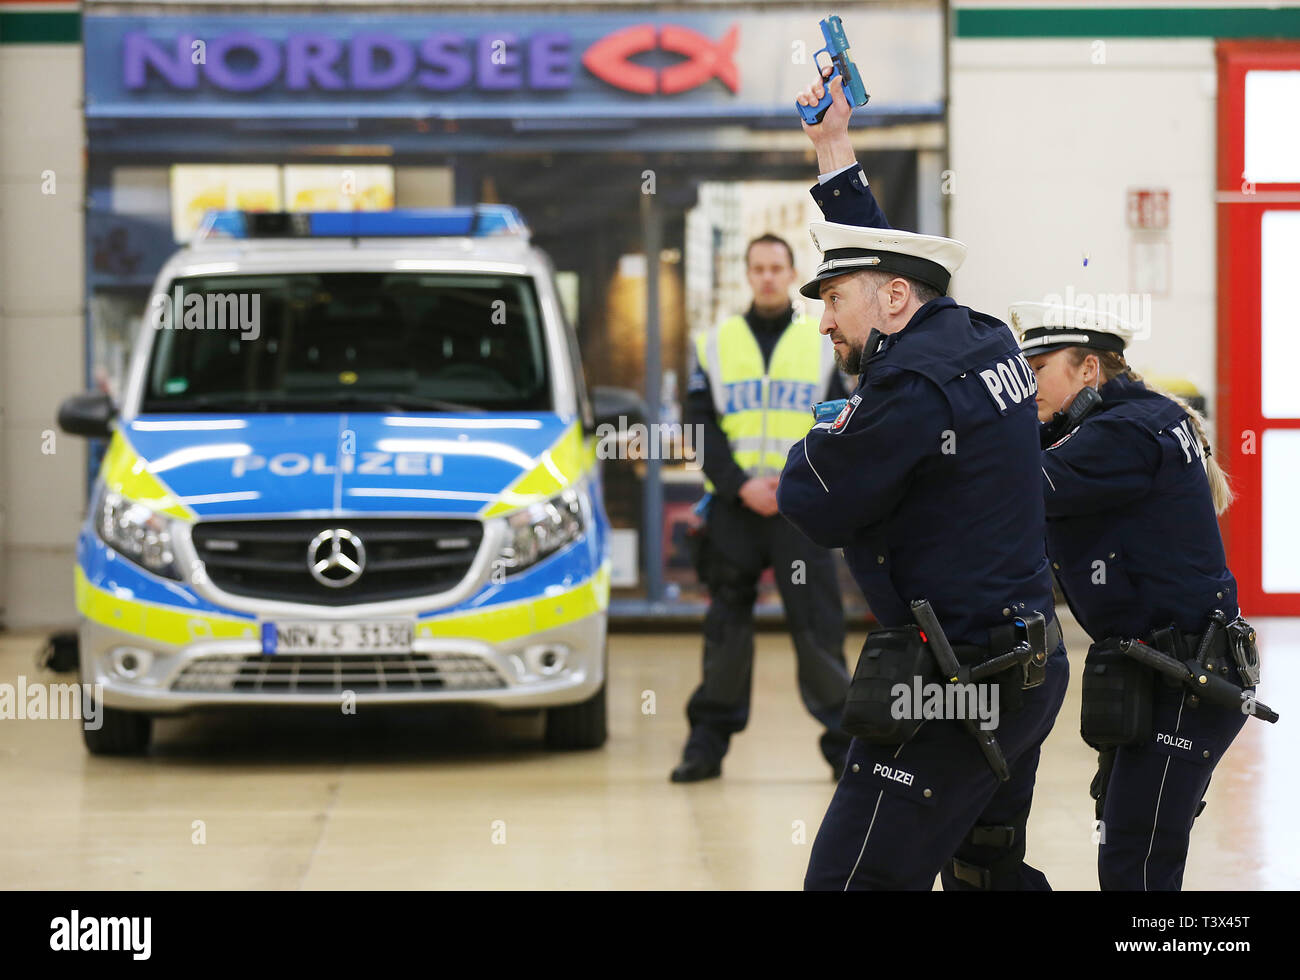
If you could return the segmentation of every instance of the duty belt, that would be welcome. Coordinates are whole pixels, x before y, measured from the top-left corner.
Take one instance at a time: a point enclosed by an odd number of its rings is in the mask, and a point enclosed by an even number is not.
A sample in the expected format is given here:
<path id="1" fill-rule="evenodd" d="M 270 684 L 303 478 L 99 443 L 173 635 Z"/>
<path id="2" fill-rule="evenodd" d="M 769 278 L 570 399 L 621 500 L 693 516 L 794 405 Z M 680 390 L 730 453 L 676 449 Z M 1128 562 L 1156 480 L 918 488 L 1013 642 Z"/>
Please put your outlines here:
<path id="1" fill-rule="evenodd" d="M 1191 632 L 1183 632 L 1173 627 L 1152 631 L 1148 642 L 1151 646 L 1180 660 L 1186 660 L 1196 655 L 1199 646 L 1203 638 L 1202 634 Z M 1211 639 L 1206 656 L 1217 664 L 1228 662 L 1228 643 L 1226 633 L 1218 632 Z"/>
<path id="2" fill-rule="evenodd" d="M 1220 610 L 1214 610 L 1210 617 L 1210 622 L 1203 634 L 1180 631 L 1175 624 L 1163 629 L 1153 631 L 1147 641 L 1154 648 L 1180 661 L 1196 660 L 1199 668 L 1239 679 L 1245 688 L 1254 688 L 1259 682 L 1259 659 L 1254 628 L 1240 616 L 1229 622 Z M 1236 674 L 1231 673 L 1235 666 Z"/>
<path id="3" fill-rule="evenodd" d="M 1017 618 L 1010 623 L 990 631 L 990 640 L 998 652 L 990 656 L 992 648 L 978 647 L 965 648 L 974 651 L 974 666 L 962 662 L 955 648 L 949 642 L 929 602 L 919 598 L 910 603 L 912 615 L 921 631 L 921 639 L 927 644 L 942 675 L 950 683 L 967 683 L 995 677 L 1017 667 L 1022 669 L 1022 689 L 1039 686 L 1045 679 L 1047 658 L 1060 642 L 1059 626 L 1054 630 L 1055 642 L 1049 644 L 1049 632 L 1042 614 L 1036 613 Z M 961 724 L 976 741 L 998 780 L 1003 783 L 1010 779 L 1009 766 L 993 732 L 980 728 L 971 718 L 961 718 Z M 1002 629 L 1010 628 L 1011 643 L 1002 646 Z"/>
<path id="4" fill-rule="evenodd" d="M 1275 724 L 1279 715 L 1250 693 L 1258 682 L 1259 665 L 1254 629 L 1240 617 L 1229 622 L 1220 610 L 1214 610 L 1205 634 L 1187 634 L 1172 626 L 1152 633 L 1148 642 L 1130 639 L 1119 640 L 1119 652 L 1142 663 L 1187 689 L 1193 699 L 1202 699 L 1226 707 L 1239 707 L 1243 712 Z M 1232 681 L 1231 664 L 1236 664 L 1240 684 Z"/>
<path id="5" fill-rule="evenodd" d="M 953 645 L 953 651 L 962 666 L 981 664 L 1012 649 L 1020 639 L 1014 622 L 990 629 L 991 646 L 964 644 Z M 1058 618 L 1054 616 L 1046 626 L 1043 647 L 1045 656 L 1050 656 L 1062 642 L 1063 637 Z M 1025 665 L 1024 688 L 1036 687 L 1041 681 L 1041 665 L 1031 662 Z"/>

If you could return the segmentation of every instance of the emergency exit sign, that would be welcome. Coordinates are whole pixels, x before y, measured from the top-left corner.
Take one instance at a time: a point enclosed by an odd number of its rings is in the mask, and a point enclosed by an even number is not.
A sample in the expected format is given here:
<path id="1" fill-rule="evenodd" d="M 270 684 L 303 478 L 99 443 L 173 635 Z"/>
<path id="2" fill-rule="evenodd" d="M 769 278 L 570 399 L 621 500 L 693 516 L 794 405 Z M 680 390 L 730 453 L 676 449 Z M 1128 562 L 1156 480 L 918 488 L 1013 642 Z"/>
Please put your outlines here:
<path id="1" fill-rule="evenodd" d="M 1169 191 L 1165 189 L 1132 189 L 1128 190 L 1127 222 L 1130 229 L 1153 230 L 1167 230 L 1169 222 Z"/>

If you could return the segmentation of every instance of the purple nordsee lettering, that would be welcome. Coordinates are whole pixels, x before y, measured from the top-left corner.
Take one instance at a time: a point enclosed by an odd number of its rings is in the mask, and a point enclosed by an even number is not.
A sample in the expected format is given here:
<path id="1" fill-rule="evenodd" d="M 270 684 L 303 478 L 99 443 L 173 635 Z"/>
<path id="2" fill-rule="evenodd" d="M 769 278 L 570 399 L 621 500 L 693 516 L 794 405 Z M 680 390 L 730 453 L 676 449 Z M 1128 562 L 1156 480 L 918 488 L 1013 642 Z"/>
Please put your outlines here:
<path id="1" fill-rule="evenodd" d="M 509 32 L 494 36 L 487 34 L 479 37 L 479 87 L 484 90 L 507 90 L 521 88 L 522 76 L 517 35 Z M 504 44 L 504 62 L 499 64 L 494 62 L 494 46 Z"/>
<path id="2" fill-rule="evenodd" d="M 223 92 L 250 93 L 276 86 L 287 92 L 375 92 L 413 87 L 440 93 L 474 87 L 487 92 L 567 90 L 575 83 L 573 39 L 567 32 L 545 31 L 526 36 L 513 32 L 489 32 L 473 35 L 438 30 L 416 38 L 385 32 L 362 32 L 346 38 L 318 31 L 295 32 L 278 38 L 243 30 L 202 38 L 206 45 L 202 58 L 196 57 L 197 34 L 186 33 L 164 41 L 139 30 L 124 34 L 122 67 L 125 89 L 136 92 L 150 87 L 193 92 L 203 83 Z"/>
<path id="3" fill-rule="evenodd" d="M 372 33 L 358 35 L 352 39 L 350 46 L 350 77 L 352 88 L 359 90 L 376 90 L 396 88 L 408 79 L 414 67 L 415 59 L 410 46 L 402 40 L 390 34 Z M 389 63 L 386 67 L 380 67 L 376 58 L 377 51 L 387 55 Z"/>
<path id="4" fill-rule="evenodd" d="M 437 91 L 453 90 L 464 87 L 471 81 L 473 73 L 471 61 L 465 50 L 465 39 L 463 35 L 439 32 L 428 36 L 420 46 L 421 61 L 429 67 L 417 73 L 416 80 L 421 87 Z"/>
<path id="5" fill-rule="evenodd" d="M 344 82 L 335 65 L 343 51 L 343 44 L 338 40 L 325 34 L 295 34 L 288 38 L 286 50 L 286 85 L 290 90 L 299 91 L 314 87 L 322 90 L 333 91 L 344 89 Z"/>
<path id="6" fill-rule="evenodd" d="M 198 82 L 198 65 L 194 63 L 192 56 L 192 46 L 196 38 L 189 34 L 181 34 L 174 41 L 175 56 L 173 60 L 164 42 L 157 41 L 140 32 L 127 33 L 124 39 L 124 79 L 127 89 L 142 89 L 145 85 L 151 68 L 169 83 L 170 87 L 178 89 L 195 89 Z"/>
<path id="7" fill-rule="evenodd" d="M 231 91 L 244 92 L 255 91 L 267 86 L 279 76 L 282 62 L 279 46 L 273 41 L 247 31 L 241 31 L 219 37 L 212 41 L 207 48 L 206 76 L 214 85 Z M 236 71 L 227 63 L 231 52 L 239 50 L 248 51 L 254 55 L 254 67 L 245 72 Z"/>
<path id="8" fill-rule="evenodd" d="M 570 55 L 570 38 L 566 33 L 546 32 L 534 35 L 529 39 L 528 82 L 531 89 L 566 89 L 572 84 L 572 61 Z"/>

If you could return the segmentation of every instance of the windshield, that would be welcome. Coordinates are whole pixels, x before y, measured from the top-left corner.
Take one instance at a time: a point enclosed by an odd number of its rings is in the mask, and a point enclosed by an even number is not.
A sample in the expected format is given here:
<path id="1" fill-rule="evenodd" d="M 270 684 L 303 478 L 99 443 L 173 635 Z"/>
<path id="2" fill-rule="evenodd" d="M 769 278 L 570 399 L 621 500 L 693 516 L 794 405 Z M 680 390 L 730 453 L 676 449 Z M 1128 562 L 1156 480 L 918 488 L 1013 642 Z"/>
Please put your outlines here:
<path id="1" fill-rule="evenodd" d="M 454 412 L 469 410 L 544 411 L 551 407 L 544 333 L 532 279 L 526 276 L 428 273 L 348 272 L 185 277 L 174 280 L 167 296 L 156 296 L 146 316 L 157 332 L 150 358 L 140 412 L 405 410 Z"/>

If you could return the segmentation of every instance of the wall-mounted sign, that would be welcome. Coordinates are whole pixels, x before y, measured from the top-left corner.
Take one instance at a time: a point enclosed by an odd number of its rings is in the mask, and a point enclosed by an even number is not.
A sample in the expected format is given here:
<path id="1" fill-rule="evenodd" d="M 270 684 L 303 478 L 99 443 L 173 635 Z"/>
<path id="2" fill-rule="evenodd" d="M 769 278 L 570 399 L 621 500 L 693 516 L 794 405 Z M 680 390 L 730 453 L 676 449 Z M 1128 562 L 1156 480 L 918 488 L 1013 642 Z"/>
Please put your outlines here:
<path id="1" fill-rule="evenodd" d="M 92 118 L 170 116 L 191 118 L 239 116 L 254 102 L 260 117 L 348 114 L 500 118 L 525 112 L 530 116 L 747 116 L 794 110 L 793 95 L 817 74 L 812 55 L 823 46 L 815 11 L 614 14 L 420 15 L 276 14 L 268 16 L 188 13 L 184 16 L 87 15 L 84 19 L 88 116 Z M 942 103 L 944 39 L 941 4 L 857 9 L 843 16 L 855 60 L 866 72 L 872 110 L 937 114 Z"/>
<path id="2" fill-rule="evenodd" d="M 1169 191 L 1165 189 L 1138 189 L 1130 188 L 1128 192 L 1127 205 L 1127 220 L 1129 228 L 1145 230 L 1166 230 L 1169 225 Z"/>
<path id="3" fill-rule="evenodd" d="M 1130 230 L 1130 293 L 1139 296 L 1162 298 L 1168 296 L 1171 288 L 1171 256 L 1168 230 L 1170 225 L 1170 191 L 1164 188 L 1130 188 L 1127 193 L 1127 224 Z"/>

